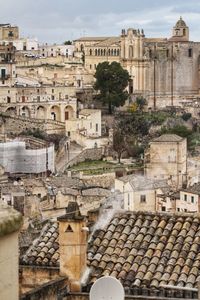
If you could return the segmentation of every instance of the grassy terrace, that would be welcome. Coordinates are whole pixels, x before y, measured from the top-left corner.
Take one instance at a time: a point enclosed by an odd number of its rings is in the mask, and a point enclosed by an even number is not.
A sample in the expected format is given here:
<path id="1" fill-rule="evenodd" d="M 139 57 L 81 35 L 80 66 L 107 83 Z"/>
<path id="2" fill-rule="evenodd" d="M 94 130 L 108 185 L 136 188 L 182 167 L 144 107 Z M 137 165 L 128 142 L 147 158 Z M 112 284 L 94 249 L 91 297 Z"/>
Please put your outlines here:
<path id="1" fill-rule="evenodd" d="M 71 171 L 83 172 L 86 175 L 91 175 L 100 174 L 118 171 L 122 171 L 126 169 L 127 171 L 130 170 L 137 169 L 135 168 L 140 168 L 142 165 L 138 163 L 123 163 L 119 164 L 114 162 L 109 162 L 101 160 L 94 161 L 90 160 L 92 161 L 88 161 L 82 162 L 70 168 Z"/>

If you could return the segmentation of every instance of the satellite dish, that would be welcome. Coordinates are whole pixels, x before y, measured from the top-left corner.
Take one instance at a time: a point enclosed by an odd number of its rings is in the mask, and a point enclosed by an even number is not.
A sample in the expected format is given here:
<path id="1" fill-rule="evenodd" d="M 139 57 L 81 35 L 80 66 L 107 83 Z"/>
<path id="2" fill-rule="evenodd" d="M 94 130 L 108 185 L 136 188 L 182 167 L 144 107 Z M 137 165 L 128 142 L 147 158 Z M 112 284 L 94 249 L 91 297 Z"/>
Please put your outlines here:
<path id="1" fill-rule="evenodd" d="M 90 291 L 90 300 L 124 300 L 124 290 L 122 284 L 116 278 L 108 276 L 106 276 L 97 280 L 93 285 Z"/>

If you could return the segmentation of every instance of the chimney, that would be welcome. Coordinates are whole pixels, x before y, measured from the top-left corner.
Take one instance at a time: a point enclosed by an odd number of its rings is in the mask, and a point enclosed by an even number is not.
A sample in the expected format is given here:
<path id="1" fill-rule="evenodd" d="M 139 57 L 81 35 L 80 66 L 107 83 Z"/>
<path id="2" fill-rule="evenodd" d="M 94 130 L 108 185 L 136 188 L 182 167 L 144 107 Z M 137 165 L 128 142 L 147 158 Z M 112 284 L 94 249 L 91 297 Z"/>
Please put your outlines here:
<path id="1" fill-rule="evenodd" d="M 60 275 L 69 277 L 70 291 L 75 292 L 79 292 L 81 289 L 81 285 L 80 283 L 81 277 L 86 267 L 86 262 L 87 240 L 87 230 L 85 217 L 81 215 L 77 202 L 69 202 L 65 215 L 57 218 L 59 222 L 59 231 L 60 265 Z"/>

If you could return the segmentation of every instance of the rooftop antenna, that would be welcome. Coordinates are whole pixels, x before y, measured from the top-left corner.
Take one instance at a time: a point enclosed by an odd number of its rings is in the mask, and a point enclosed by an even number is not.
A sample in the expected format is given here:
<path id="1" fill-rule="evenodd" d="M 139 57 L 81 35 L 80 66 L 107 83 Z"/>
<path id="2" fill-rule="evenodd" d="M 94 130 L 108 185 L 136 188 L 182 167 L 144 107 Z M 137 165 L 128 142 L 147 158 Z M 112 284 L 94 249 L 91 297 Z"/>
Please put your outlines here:
<path id="1" fill-rule="evenodd" d="M 90 291 L 90 296 L 89 300 L 124 300 L 124 290 L 122 285 L 120 282 L 120 281 L 113 277 L 109 276 L 105 276 L 97 280 L 93 285 Z"/>

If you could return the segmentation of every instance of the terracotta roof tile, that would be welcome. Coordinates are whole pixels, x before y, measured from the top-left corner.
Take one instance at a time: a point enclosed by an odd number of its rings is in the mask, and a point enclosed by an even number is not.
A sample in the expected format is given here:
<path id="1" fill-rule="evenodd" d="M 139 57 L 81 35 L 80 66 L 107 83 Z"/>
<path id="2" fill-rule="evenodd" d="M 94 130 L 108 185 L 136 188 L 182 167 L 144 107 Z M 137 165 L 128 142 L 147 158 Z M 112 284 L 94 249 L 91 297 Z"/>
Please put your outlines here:
<path id="1" fill-rule="evenodd" d="M 104 268 L 102 272 L 97 276 L 100 277 L 105 273 L 119 278 L 126 288 L 135 287 L 160 288 L 165 285 L 172 285 L 191 288 L 197 287 L 198 279 L 200 276 L 199 266 L 200 268 L 200 215 L 191 216 L 187 214 L 179 215 L 174 215 L 158 213 L 138 212 L 126 212 L 117 214 L 113 218 L 107 228 L 103 228 L 107 233 L 100 238 L 100 244 L 97 250 L 98 254 L 101 246 L 107 244 L 105 253 L 109 252 L 110 260 L 105 261 Z M 98 234 L 95 239 L 90 243 L 91 247 L 98 237 Z M 93 280 L 92 271 L 89 280 Z M 89 265 L 93 262 L 94 257 L 90 260 Z M 112 237 L 108 232 L 112 230 Z M 115 259 L 111 259 L 114 254 Z"/>
<path id="2" fill-rule="evenodd" d="M 21 257 L 20 262 L 23 264 L 32 265 L 53 266 L 58 266 L 59 264 L 59 254 L 58 233 L 58 223 L 49 221 L 43 228 L 40 235 L 33 243 L 24 255 Z"/>

